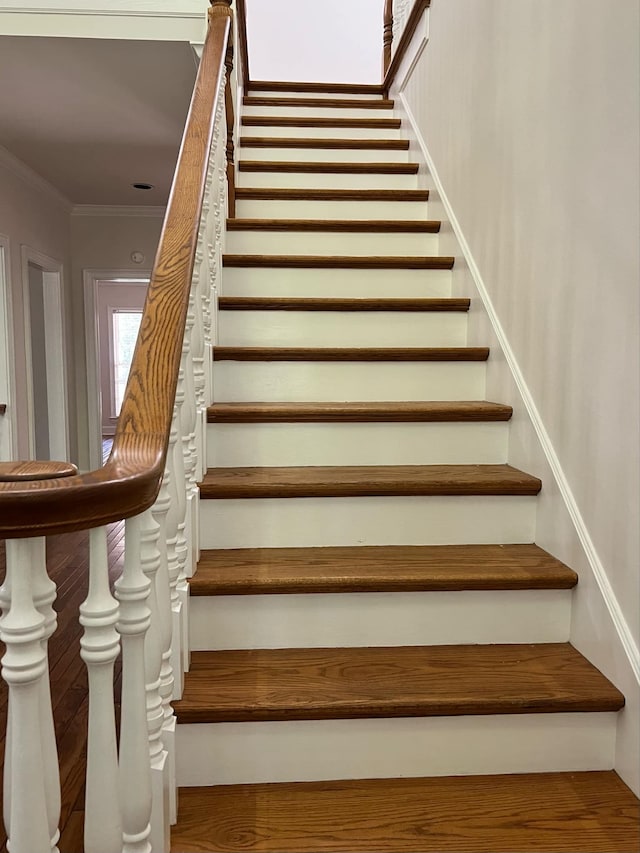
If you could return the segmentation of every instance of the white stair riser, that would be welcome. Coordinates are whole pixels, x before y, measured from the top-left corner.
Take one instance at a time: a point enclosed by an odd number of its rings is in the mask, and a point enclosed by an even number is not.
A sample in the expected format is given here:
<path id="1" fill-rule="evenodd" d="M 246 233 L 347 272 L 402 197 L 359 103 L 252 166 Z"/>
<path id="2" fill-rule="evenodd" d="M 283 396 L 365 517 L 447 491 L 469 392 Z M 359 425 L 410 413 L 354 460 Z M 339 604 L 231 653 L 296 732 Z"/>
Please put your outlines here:
<path id="1" fill-rule="evenodd" d="M 370 162 L 388 162 L 405 163 L 409 161 L 409 150 L 377 149 L 340 149 L 318 148 L 285 148 L 281 147 L 267 148 L 247 146 L 241 148 L 237 160 L 261 161 L 332 162 L 353 162 L 357 163 Z"/>
<path id="2" fill-rule="evenodd" d="M 449 347 L 466 346 L 468 316 L 462 312 L 409 313 L 389 312 L 242 311 L 221 311 L 219 344 L 243 346 L 300 346 L 325 347 L 329 346 L 376 347 L 430 346 Z"/>
<path id="3" fill-rule="evenodd" d="M 450 270 L 386 270 L 382 269 L 364 270 L 307 269 L 303 270 L 280 268 L 235 268 L 225 267 L 223 273 L 221 293 L 230 296 L 273 296 L 357 298 L 447 297 L 451 296 L 452 274 Z"/>
<path id="4" fill-rule="evenodd" d="M 270 200 L 251 199 L 237 201 L 236 214 L 238 218 L 287 219 L 303 219 L 307 218 L 322 219 L 395 220 L 400 219 L 419 220 L 428 218 L 428 203 L 419 201 L 348 201 Z"/>
<path id="5" fill-rule="evenodd" d="M 207 467 L 384 465 L 479 464 L 499 464 L 507 462 L 508 422 L 491 423 L 278 423 L 234 424 L 220 423 L 208 425 Z"/>
<path id="6" fill-rule="evenodd" d="M 204 724 L 177 726 L 177 783 L 182 786 L 351 779 L 603 770 L 610 770 L 614 765 L 616 718 L 614 713 L 567 713 L 382 719 Z"/>
<path id="7" fill-rule="evenodd" d="M 204 500 L 200 501 L 201 547 L 207 549 L 274 547 L 314 547 L 375 545 L 522 544 L 533 542 L 535 538 L 536 498 L 528 496 L 429 496 L 425 497 L 373 497 Z"/>
<path id="8" fill-rule="evenodd" d="M 571 590 L 531 590 L 519 591 L 307 594 L 192 597 L 190 601 L 190 626 L 191 648 L 195 650 L 357 647 L 421 645 L 567 642 L 569 638 Z"/>
<path id="9" fill-rule="evenodd" d="M 266 188 L 338 189 L 356 189 L 411 190 L 418 189 L 418 182 L 417 175 L 391 174 L 310 173 L 282 172 L 249 172 L 238 170 L 236 174 L 236 183 L 237 187 Z"/>
<path id="10" fill-rule="evenodd" d="M 267 402 L 326 401 L 344 400 L 378 401 L 479 400 L 485 398 L 485 362 L 245 362 L 222 361 L 214 364 L 214 402 L 242 402 L 254 400 Z"/>
<path id="11" fill-rule="evenodd" d="M 376 108 L 358 108 L 328 107 L 319 105 L 312 108 L 308 107 L 274 106 L 242 106 L 242 116 L 296 117 L 311 118 L 366 119 L 389 119 L 399 117 L 394 109 Z"/>
<path id="12" fill-rule="evenodd" d="M 371 128 L 345 127 L 306 127 L 262 125 L 241 125 L 241 135 L 247 135 L 265 137 L 292 137 L 315 138 L 380 139 L 396 139 L 401 138 L 401 129 L 384 127 Z M 392 116 L 383 116 L 384 119 Z"/>
<path id="13" fill-rule="evenodd" d="M 402 256 L 438 256 L 439 234 L 421 233 L 374 233 L 279 231 L 260 232 L 254 231 L 232 231 L 227 234 L 226 252 L 246 254 L 320 255 L 345 255 L 372 256 L 379 255 Z"/>

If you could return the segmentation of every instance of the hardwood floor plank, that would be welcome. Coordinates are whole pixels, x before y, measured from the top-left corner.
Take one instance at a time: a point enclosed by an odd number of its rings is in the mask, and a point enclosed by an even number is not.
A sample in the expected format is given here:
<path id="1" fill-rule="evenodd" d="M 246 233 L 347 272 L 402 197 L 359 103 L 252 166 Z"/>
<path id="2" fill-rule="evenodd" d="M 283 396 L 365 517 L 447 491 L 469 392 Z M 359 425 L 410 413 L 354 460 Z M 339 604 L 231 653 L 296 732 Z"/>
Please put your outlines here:
<path id="1" fill-rule="evenodd" d="M 219 550 L 203 550 L 197 572 L 190 582 L 191 596 L 352 592 L 535 589 L 567 589 L 576 586 L 578 576 L 565 565 L 535 545 L 465 545 L 461 546 L 387 546 Z"/>
<path id="2" fill-rule="evenodd" d="M 226 722 L 397 717 L 609 711 L 616 711 L 624 706 L 624 697 L 602 674 L 569 644 L 525 644 L 521 645 L 468 645 L 382 648 L 284 649 L 194 652 L 183 699 L 174 705 L 180 723 Z"/>
<path id="3" fill-rule="evenodd" d="M 640 802 L 613 772 L 571 773 L 327 782 L 181 789 L 180 796 L 180 820 L 172 835 L 173 853 L 374 853 L 636 853 L 640 846 L 638 825 Z"/>

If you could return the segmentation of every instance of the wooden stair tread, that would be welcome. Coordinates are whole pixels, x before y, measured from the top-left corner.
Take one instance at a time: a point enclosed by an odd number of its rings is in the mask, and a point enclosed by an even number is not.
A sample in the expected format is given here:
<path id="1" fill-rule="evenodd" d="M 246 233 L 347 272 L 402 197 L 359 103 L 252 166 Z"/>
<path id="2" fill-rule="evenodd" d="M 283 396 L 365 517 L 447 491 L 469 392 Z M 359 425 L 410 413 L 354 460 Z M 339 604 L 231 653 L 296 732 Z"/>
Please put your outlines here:
<path id="1" fill-rule="evenodd" d="M 639 828 L 640 802 L 614 771 L 334 781 L 225 786 L 181 789 L 179 797 L 179 821 L 172 831 L 172 850 L 176 853 L 343 853 L 549 853 L 629 853 L 640 849 Z"/>
<path id="2" fill-rule="evenodd" d="M 537 495 L 541 488 L 541 480 L 508 465 L 442 465 L 267 467 L 234 467 L 208 469 L 200 486 L 201 497 L 223 499 L 250 498 L 380 496 L 513 495 Z"/>
<path id="3" fill-rule="evenodd" d="M 216 361 L 230 360 L 237 361 L 393 361 L 397 362 L 438 361 L 475 362 L 488 360 L 489 348 L 456 347 L 442 348 L 433 347 L 423 348 L 347 348 L 325 347 L 318 348 L 308 347 L 255 347 L 233 346 L 214 346 L 212 358 Z"/>
<path id="4" fill-rule="evenodd" d="M 241 125 L 245 127 L 265 126 L 290 127 L 304 127 L 378 129 L 400 129 L 402 120 L 394 118 L 349 118 L 315 117 L 277 116 L 255 116 L 242 116 Z"/>
<path id="5" fill-rule="evenodd" d="M 480 401 L 375 402 L 308 402 L 290 403 L 268 402 L 234 402 L 216 403 L 208 408 L 207 416 L 210 423 L 223 422 L 239 423 L 244 422 L 386 422 L 507 421 L 512 417 L 512 407 L 490 402 Z"/>
<path id="6" fill-rule="evenodd" d="M 248 92 L 285 92 L 308 93 L 333 94 L 376 95 L 383 96 L 384 92 L 383 86 L 379 84 L 337 83 L 309 82 L 279 81 L 253 81 L 249 83 Z"/>
<path id="7" fill-rule="evenodd" d="M 288 137 L 267 137 L 241 136 L 240 141 L 240 147 L 255 148 L 336 149 L 365 150 L 409 150 L 409 140 L 395 139 L 363 139 Z"/>
<path id="8" fill-rule="evenodd" d="M 190 593 L 196 596 L 359 592 L 560 589 L 571 589 L 577 584 L 577 575 L 565 565 L 535 545 L 463 545 L 459 546 L 383 546 L 208 550 L 202 551 L 197 572 L 190 580 Z"/>
<path id="9" fill-rule="evenodd" d="M 459 298 L 317 298 L 294 297 L 219 297 L 219 309 L 224 310 L 302 311 L 363 312 L 391 311 L 398 312 L 465 312 L 469 310 L 471 299 Z"/>
<path id="10" fill-rule="evenodd" d="M 354 174 L 417 174 L 419 167 L 418 163 L 373 162 L 355 163 L 349 162 L 279 161 L 253 160 L 240 160 L 239 165 L 239 171 L 246 172 L 301 173 Z"/>
<path id="11" fill-rule="evenodd" d="M 230 268 L 249 268 L 253 267 L 288 268 L 355 269 L 430 269 L 445 270 L 452 269 L 456 258 L 444 256 L 339 256 L 240 254 L 223 254 L 223 266 Z"/>
<path id="12" fill-rule="evenodd" d="M 237 187 L 235 197 L 239 200 L 304 200 L 327 201 L 401 201 L 424 202 L 429 200 L 429 190 L 365 189 L 316 189 L 294 188 L 255 188 Z"/>
<path id="13" fill-rule="evenodd" d="M 227 219 L 227 231 L 308 232 L 389 233 L 439 233 L 441 226 L 441 222 L 436 220 L 336 220 L 291 219 Z"/>
<path id="14" fill-rule="evenodd" d="M 394 100 L 384 99 L 330 98 L 281 97 L 283 96 L 270 97 L 244 95 L 243 100 L 243 106 L 304 107 L 359 109 L 394 109 Z"/>
<path id="15" fill-rule="evenodd" d="M 568 644 L 467 645 L 353 648 L 244 650 L 193 652 L 191 671 L 186 675 L 183 699 L 174 704 L 179 723 L 356 718 L 616 711 L 624 706 L 624 696 L 591 664 Z"/>

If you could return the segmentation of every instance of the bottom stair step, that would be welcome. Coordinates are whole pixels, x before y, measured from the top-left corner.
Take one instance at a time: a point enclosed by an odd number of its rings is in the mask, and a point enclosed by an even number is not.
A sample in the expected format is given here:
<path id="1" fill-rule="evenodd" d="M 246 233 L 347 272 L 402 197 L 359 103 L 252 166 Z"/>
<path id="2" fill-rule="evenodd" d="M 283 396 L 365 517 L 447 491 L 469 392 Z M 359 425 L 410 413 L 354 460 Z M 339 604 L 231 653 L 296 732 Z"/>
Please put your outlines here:
<path id="1" fill-rule="evenodd" d="M 172 833 L 172 850 L 176 853 L 341 853 L 543 853 L 633 853 L 640 848 L 640 802 L 613 771 L 577 773 L 549 773 L 495 776 L 453 777 L 226 786 L 184 789 L 180 792 L 179 821 Z"/>

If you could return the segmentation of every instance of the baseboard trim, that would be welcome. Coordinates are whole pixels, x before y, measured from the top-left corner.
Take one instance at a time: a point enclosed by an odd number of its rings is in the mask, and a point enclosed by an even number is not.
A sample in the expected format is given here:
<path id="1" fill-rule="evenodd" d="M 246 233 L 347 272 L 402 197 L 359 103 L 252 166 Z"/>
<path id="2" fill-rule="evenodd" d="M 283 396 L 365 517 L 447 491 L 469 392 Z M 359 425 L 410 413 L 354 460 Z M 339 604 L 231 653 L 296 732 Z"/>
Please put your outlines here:
<path id="1" fill-rule="evenodd" d="M 568 511 L 621 643 L 636 679 L 640 685 L 640 650 L 636 644 L 598 554 L 551 440 L 490 297 L 482 276 L 443 185 L 418 124 L 403 92 L 398 96 L 427 165 L 430 174 L 467 265 L 524 404 L 529 417 Z"/>

